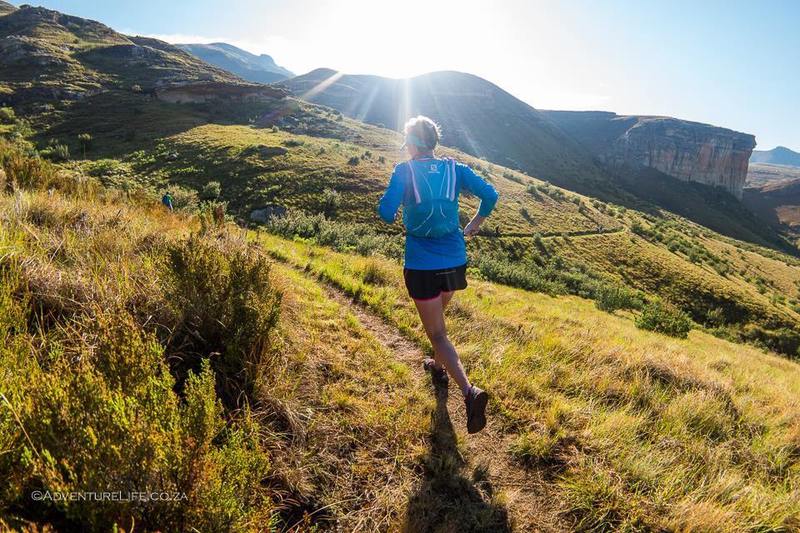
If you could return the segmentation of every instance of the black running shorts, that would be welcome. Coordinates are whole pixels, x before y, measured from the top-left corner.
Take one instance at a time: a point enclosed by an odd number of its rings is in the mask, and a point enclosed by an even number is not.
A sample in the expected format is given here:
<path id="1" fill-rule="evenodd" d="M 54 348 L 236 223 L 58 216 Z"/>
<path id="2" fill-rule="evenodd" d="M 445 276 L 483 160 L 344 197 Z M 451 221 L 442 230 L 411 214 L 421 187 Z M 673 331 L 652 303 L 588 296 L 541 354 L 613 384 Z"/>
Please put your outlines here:
<path id="1" fill-rule="evenodd" d="M 435 270 L 426 270 L 404 269 L 404 278 L 407 289 L 411 297 L 416 300 L 426 300 L 438 297 L 441 292 L 448 292 L 467 288 L 466 273 L 466 264 L 461 266 L 451 268 Z"/>

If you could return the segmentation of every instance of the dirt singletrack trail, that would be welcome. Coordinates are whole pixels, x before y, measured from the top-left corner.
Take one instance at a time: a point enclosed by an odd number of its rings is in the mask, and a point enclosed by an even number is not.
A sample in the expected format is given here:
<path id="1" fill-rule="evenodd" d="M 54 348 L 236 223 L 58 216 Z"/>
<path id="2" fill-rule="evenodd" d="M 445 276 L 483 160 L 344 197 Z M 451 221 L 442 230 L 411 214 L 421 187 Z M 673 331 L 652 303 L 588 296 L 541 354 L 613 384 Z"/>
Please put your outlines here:
<path id="1" fill-rule="evenodd" d="M 559 515 L 554 494 L 544 472 L 526 468 L 512 461 L 507 451 L 511 438 L 493 428 L 491 402 L 489 406 L 487 427 L 478 434 L 467 435 L 465 409 L 462 395 L 455 381 L 451 379 L 449 390 L 433 389 L 429 374 L 422 369 L 422 362 L 426 355 L 417 344 L 373 312 L 365 305 L 355 301 L 334 284 L 302 270 L 288 262 L 283 262 L 312 278 L 325 290 L 328 297 L 349 311 L 376 340 L 386 347 L 396 360 L 405 364 L 412 370 L 412 378 L 417 383 L 425 383 L 436 396 L 437 406 L 432 418 L 431 445 L 433 454 L 453 454 L 461 472 L 460 478 L 473 484 L 475 492 L 483 498 L 502 489 L 505 497 L 503 503 L 508 514 L 508 530 L 530 532 L 557 532 L 570 530 Z M 407 525 L 406 530 L 413 531 L 415 527 Z M 495 527 L 485 531 L 497 531 Z"/>

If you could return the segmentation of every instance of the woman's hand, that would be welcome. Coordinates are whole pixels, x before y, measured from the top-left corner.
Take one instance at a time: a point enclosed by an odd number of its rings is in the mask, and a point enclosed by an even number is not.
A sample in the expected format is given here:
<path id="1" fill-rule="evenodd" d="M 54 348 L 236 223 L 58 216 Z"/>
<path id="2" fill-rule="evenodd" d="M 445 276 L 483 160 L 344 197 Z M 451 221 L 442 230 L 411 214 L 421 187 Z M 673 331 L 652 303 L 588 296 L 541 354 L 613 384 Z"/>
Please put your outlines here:
<path id="1" fill-rule="evenodd" d="M 477 215 L 464 227 L 463 233 L 465 237 L 471 237 L 477 235 L 479 231 L 481 225 L 485 218 Z"/>

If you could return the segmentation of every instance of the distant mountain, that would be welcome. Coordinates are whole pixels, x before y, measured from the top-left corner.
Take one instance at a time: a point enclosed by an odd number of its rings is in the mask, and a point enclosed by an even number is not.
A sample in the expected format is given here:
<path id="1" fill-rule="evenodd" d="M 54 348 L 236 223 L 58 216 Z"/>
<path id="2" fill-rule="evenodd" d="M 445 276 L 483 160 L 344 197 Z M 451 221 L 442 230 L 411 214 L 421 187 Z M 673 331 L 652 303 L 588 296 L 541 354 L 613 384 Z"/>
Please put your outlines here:
<path id="1" fill-rule="evenodd" d="M 176 46 L 206 62 L 235 74 L 246 80 L 259 83 L 271 83 L 287 79 L 294 76 L 292 72 L 276 64 L 271 56 L 264 54 L 256 55 L 234 46 L 226 43 L 212 43 L 210 44 L 180 44 Z"/>
<path id="2" fill-rule="evenodd" d="M 750 161 L 752 163 L 764 163 L 776 165 L 783 165 L 787 166 L 800 167 L 800 154 L 788 148 L 781 146 L 779 146 L 771 150 L 765 151 L 753 151 Z"/>

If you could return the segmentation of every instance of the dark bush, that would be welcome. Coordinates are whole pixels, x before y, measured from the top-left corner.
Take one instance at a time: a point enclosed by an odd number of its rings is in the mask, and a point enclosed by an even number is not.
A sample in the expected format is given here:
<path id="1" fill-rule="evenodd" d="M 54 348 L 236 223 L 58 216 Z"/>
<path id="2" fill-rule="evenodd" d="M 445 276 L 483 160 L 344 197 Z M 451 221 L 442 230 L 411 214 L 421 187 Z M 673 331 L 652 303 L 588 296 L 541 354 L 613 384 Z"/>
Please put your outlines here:
<path id="1" fill-rule="evenodd" d="M 200 193 L 200 199 L 205 200 L 216 200 L 220 197 L 221 193 L 221 184 L 217 181 L 210 181 L 204 185 Z"/>
<path id="2" fill-rule="evenodd" d="M 745 341 L 750 342 L 763 348 L 787 355 L 796 356 L 800 355 L 798 351 L 800 348 L 800 333 L 788 328 L 781 328 L 774 330 L 770 330 L 754 324 L 748 324 L 743 328 L 742 337 Z"/>
<path id="3" fill-rule="evenodd" d="M 321 201 L 322 203 L 321 210 L 327 218 L 332 218 L 337 215 L 342 202 L 341 194 L 333 188 L 327 188 L 323 191 Z"/>
<path id="4" fill-rule="evenodd" d="M 216 242 L 210 239 L 193 236 L 186 241 L 175 244 L 171 250 L 168 276 L 171 282 L 168 298 L 177 317 L 177 325 L 170 344 L 171 351 L 182 353 L 182 362 L 192 368 L 197 368 L 201 359 L 210 356 L 225 398 L 229 400 L 236 398 L 239 392 L 251 393 L 269 350 L 271 332 L 278 320 L 281 296 L 270 280 L 270 263 L 258 248 L 226 239 Z"/>
<path id="5" fill-rule="evenodd" d="M 638 309 L 642 307 L 642 302 L 635 292 L 629 289 L 615 285 L 601 285 L 597 290 L 595 294 L 595 301 L 597 308 L 608 312 L 612 312 L 619 309 Z"/>
<path id="6" fill-rule="evenodd" d="M 685 313 L 676 307 L 660 300 L 656 300 L 644 306 L 641 313 L 636 319 L 636 326 L 642 329 L 653 331 L 667 335 L 680 338 L 686 338 L 689 332 L 692 328 L 692 323 L 690 317 Z"/>
<path id="7" fill-rule="evenodd" d="M 479 272 L 484 279 L 524 289 L 553 295 L 566 293 L 566 288 L 563 283 L 544 278 L 538 270 L 527 265 L 488 258 L 479 258 L 476 265 Z"/>

